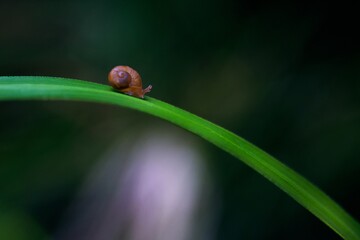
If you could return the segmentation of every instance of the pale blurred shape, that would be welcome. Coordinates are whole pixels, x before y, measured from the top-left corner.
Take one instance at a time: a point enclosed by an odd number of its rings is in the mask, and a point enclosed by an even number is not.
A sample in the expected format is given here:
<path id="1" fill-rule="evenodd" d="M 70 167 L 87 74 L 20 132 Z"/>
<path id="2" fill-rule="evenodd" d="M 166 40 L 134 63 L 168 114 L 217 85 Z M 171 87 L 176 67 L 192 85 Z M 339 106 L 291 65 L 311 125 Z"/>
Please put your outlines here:
<path id="1" fill-rule="evenodd" d="M 205 169 L 196 145 L 189 142 L 187 138 L 173 134 L 167 134 L 152 131 L 128 143 L 130 147 L 120 144 L 118 148 L 107 157 L 105 163 L 95 168 L 94 174 L 80 195 L 79 200 L 70 212 L 69 218 L 70 222 L 60 232 L 57 239 L 80 239 L 97 240 L 104 239 L 151 240 L 168 240 L 211 239 L 212 234 L 211 227 L 213 216 L 211 208 L 209 179 L 205 177 Z"/>

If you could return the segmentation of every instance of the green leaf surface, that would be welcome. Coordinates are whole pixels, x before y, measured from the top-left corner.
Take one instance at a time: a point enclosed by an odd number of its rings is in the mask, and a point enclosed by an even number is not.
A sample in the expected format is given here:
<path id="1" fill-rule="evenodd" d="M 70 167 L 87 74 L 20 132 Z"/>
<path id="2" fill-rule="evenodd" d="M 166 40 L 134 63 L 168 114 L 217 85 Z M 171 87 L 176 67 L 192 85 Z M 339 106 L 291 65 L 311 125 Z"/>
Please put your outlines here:
<path id="1" fill-rule="evenodd" d="M 117 105 L 141 111 L 173 123 L 203 138 L 229 153 L 249 166 L 268 179 L 316 216 L 341 236 L 346 239 L 360 239 L 360 224 L 355 220 L 336 203 L 318 188 L 303 177 L 268 154 L 242 138 L 223 128 L 195 115 L 154 98 L 148 97 L 141 99 L 121 94 L 112 90 L 109 86 L 79 80 L 51 77 L 23 76 L 21 77 L 0 77 L 0 100 L 19 100 L 23 99 L 84 101 Z"/>

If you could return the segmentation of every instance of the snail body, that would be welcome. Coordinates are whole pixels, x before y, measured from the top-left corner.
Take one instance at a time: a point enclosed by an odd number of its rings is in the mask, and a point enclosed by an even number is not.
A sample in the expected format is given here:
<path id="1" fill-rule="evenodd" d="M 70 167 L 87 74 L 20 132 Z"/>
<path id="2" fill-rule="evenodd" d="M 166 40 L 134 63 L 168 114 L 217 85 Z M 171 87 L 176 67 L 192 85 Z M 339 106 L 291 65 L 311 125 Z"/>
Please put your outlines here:
<path id="1" fill-rule="evenodd" d="M 115 89 L 119 91 L 128 95 L 140 98 L 144 98 L 145 94 L 151 91 L 152 87 L 151 85 L 144 89 L 142 87 L 142 80 L 140 74 L 132 68 L 128 66 L 117 66 L 112 69 L 108 75 L 108 80 L 110 85 Z"/>

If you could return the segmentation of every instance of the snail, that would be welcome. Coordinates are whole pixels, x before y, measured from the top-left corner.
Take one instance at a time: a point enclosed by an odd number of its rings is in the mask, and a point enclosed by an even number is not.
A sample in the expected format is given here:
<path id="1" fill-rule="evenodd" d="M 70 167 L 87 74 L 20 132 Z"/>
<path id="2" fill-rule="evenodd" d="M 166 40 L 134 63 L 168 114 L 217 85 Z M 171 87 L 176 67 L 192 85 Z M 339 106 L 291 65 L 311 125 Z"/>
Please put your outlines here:
<path id="1" fill-rule="evenodd" d="M 145 94 L 151 91 L 152 87 L 150 84 L 146 89 L 142 89 L 142 80 L 140 76 L 137 71 L 128 66 L 117 66 L 112 69 L 108 75 L 108 80 L 110 85 L 115 89 L 119 91 L 128 95 L 140 98 L 144 98 Z"/>

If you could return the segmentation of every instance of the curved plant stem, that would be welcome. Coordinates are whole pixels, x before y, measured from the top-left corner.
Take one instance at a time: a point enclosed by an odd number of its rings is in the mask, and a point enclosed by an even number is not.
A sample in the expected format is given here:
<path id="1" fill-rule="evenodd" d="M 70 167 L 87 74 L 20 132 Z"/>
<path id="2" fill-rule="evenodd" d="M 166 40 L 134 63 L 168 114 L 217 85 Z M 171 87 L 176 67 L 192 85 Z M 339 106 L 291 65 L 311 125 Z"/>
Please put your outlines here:
<path id="1" fill-rule="evenodd" d="M 150 97 L 146 97 L 145 100 L 132 97 L 115 92 L 108 86 L 94 83 L 71 79 L 48 77 L 0 77 L 0 100 L 40 99 L 43 100 L 76 100 L 117 105 L 133 109 L 147 113 L 173 123 L 203 138 L 229 153 L 252 168 L 272 182 L 302 205 L 341 236 L 346 239 L 360 239 L 360 224 L 355 220 L 336 203 L 318 188 L 303 177 L 271 156 L 249 142 L 227 130 L 195 115 L 166 103 Z"/>

